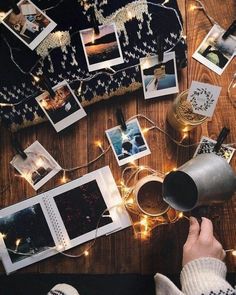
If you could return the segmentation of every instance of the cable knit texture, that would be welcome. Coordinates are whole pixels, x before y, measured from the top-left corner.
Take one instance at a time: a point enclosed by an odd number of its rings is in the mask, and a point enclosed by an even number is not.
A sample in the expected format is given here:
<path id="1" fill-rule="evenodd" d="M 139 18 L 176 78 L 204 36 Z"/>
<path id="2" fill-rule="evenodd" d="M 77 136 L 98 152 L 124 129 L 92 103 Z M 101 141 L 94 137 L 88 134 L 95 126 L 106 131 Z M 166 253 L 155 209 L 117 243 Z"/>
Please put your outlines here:
<path id="1" fill-rule="evenodd" d="M 185 265 L 181 273 L 181 278 L 182 292 L 165 276 L 161 274 L 157 273 L 154 278 L 155 278 L 156 290 L 156 295 L 236 295 L 236 290 L 232 288 L 230 284 L 225 280 L 226 272 L 226 267 L 224 263 L 217 259 L 208 257 L 206 258 L 200 258 L 192 261 Z"/>
<path id="2" fill-rule="evenodd" d="M 184 294 L 190 295 L 229 295 L 236 294 L 234 289 L 227 283 L 225 279 L 226 275 L 226 268 L 225 264 L 221 261 L 214 258 L 209 257 L 205 258 L 200 258 L 192 261 L 186 264 L 182 270 L 181 275 L 181 280 L 182 290 Z"/>

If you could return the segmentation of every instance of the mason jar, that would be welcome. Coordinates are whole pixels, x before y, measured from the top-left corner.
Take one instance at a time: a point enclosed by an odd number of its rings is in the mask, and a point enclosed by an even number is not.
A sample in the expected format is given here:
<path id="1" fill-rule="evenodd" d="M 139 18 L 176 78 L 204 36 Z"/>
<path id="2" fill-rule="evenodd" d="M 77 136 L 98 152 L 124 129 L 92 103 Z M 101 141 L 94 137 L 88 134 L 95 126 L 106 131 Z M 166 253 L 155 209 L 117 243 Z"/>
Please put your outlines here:
<path id="1" fill-rule="evenodd" d="M 193 109 L 191 104 L 187 99 L 188 94 L 188 90 L 187 90 L 178 95 L 173 102 L 167 113 L 167 120 L 170 125 L 175 129 L 179 131 L 186 132 L 191 130 L 206 121 L 208 117 L 198 114 L 194 114 Z"/>

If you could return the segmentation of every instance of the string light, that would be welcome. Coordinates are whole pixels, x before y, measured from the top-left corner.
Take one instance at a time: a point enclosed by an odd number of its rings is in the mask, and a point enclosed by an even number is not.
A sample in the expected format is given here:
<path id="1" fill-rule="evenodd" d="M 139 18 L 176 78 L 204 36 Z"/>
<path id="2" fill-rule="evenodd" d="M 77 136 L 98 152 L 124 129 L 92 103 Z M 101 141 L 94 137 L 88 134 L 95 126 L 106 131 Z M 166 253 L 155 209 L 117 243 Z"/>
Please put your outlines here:
<path id="1" fill-rule="evenodd" d="M 89 255 L 89 251 L 85 250 L 84 252 L 84 256 L 88 256 Z"/>
<path id="2" fill-rule="evenodd" d="M 67 171 L 63 170 L 63 175 L 61 179 L 61 183 L 65 183 L 69 180 L 68 179 L 66 176 L 66 172 Z"/>
<path id="3" fill-rule="evenodd" d="M 101 141 L 96 141 L 95 143 L 98 148 L 99 146 L 99 148 L 103 154 L 105 151 L 104 149 L 103 149 Z"/>

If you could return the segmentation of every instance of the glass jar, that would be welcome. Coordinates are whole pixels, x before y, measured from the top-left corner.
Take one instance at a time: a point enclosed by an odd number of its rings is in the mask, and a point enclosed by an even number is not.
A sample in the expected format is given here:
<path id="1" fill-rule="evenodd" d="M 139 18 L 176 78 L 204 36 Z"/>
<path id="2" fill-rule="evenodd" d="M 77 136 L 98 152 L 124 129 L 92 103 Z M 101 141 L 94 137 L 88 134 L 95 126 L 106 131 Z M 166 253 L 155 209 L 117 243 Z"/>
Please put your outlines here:
<path id="1" fill-rule="evenodd" d="M 175 129 L 179 131 L 186 132 L 191 130 L 206 121 L 208 117 L 199 114 L 195 114 L 193 111 L 191 103 L 188 100 L 187 102 L 188 90 L 186 90 L 178 95 L 173 102 L 173 103 L 169 109 L 167 115 L 167 120 L 171 126 Z"/>

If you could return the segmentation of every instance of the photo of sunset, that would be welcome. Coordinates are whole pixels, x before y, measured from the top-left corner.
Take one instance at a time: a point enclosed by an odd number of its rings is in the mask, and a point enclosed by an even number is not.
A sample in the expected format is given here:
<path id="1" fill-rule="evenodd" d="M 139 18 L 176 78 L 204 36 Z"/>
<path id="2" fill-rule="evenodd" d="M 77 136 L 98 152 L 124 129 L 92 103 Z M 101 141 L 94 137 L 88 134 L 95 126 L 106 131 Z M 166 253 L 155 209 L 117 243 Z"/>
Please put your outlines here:
<path id="1" fill-rule="evenodd" d="M 114 24 L 99 26 L 99 34 L 96 35 L 93 28 L 87 29 L 80 32 L 83 45 L 88 66 L 96 66 L 96 68 L 93 67 L 92 70 L 104 67 L 104 66 L 100 64 L 108 61 L 112 65 L 122 63 L 123 61 L 118 38 L 116 33 Z"/>

